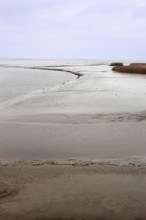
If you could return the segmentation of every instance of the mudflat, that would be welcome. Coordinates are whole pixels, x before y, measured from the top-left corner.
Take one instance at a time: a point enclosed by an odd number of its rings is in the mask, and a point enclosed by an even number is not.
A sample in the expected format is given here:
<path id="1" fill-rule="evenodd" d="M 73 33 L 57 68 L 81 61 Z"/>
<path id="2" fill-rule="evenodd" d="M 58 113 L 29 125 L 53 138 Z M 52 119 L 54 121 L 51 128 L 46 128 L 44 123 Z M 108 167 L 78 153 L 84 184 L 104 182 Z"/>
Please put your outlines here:
<path id="1" fill-rule="evenodd" d="M 145 135 L 146 131 L 146 102 L 145 75 L 133 74 L 125 74 L 112 72 L 108 62 L 87 61 L 59 61 L 47 61 L 43 62 L 35 61 L 22 61 L 20 66 L 19 61 L 11 61 L 11 67 L 8 63 L 0 65 L 1 75 L 1 80 L 4 80 L 6 85 L 8 81 L 6 74 L 10 77 L 8 89 L 0 90 L 3 92 L 0 105 L 0 219 L 9 220 L 49 220 L 53 219 L 80 220 L 104 220 L 108 219 L 115 220 L 119 219 L 132 220 L 142 220 L 146 219 L 146 213 L 145 209 L 146 199 L 146 192 L 145 188 L 146 180 L 146 139 Z M 30 82 L 26 76 L 25 72 L 32 74 L 33 86 L 25 84 L 21 95 L 17 75 L 25 78 L 26 82 Z M 59 75 L 59 82 L 54 75 L 54 81 L 46 84 L 46 77 L 51 77 L 51 75 L 45 76 L 45 83 L 41 75 L 43 70 L 47 75 L 47 71 L 52 71 L 57 74 L 64 74 L 64 78 Z M 17 84 L 16 92 L 12 82 L 16 80 Z M 39 78 L 36 82 L 36 71 L 40 72 Z M 76 76 L 69 78 L 65 74 L 73 74 Z M 42 80 L 41 89 L 39 84 L 40 78 Z M 12 78 L 13 73 L 16 77 Z M 11 93 L 11 88 L 14 93 Z"/>
<path id="2" fill-rule="evenodd" d="M 39 123 L 33 122 L 26 123 L 18 122 L 0 122 L 0 153 L 1 159 L 10 160 L 45 159 L 64 159 L 77 157 L 92 159 L 108 159 L 113 158 L 117 159 L 121 158 L 138 157 L 145 157 L 146 153 L 146 122 L 119 122 L 115 123 L 81 124 L 50 124 L 44 123 L 43 118 L 41 123 L 39 118 Z"/>
<path id="3" fill-rule="evenodd" d="M 119 219 L 133 220 L 140 219 L 146 219 L 146 212 L 145 208 L 146 194 L 145 186 L 146 180 L 146 167 L 114 166 L 105 166 L 101 165 L 84 166 L 78 165 L 74 166 L 68 165 L 37 165 L 35 166 L 21 165 L 11 166 L 0 167 L 0 219 L 11 220 L 20 219 L 24 220 L 31 219 L 29 220 L 63 219 L 110 219 L 114 220 Z"/>

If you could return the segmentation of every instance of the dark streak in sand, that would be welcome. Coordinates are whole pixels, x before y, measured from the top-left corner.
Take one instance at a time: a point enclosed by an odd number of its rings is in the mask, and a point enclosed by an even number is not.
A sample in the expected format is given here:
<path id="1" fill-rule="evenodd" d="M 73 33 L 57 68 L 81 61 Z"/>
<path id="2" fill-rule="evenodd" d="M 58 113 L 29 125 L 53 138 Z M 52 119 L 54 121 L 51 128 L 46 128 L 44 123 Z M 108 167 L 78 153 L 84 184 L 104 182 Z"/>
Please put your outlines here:
<path id="1" fill-rule="evenodd" d="M 37 69 L 44 70 L 57 71 L 65 72 L 73 74 L 77 76 L 77 79 L 81 77 L 82 76 L 84 75 L 78 72 L 68 70 L 62 69 L 61 69 L 48 68 L 47 66 L 47 68 L 41 67 L 32 67 L 29 69 Z"/>
<path id="2" fill-rule="evenodd" d="M 1 199 L 8 198 L 6 197 L 11 197 L 17 194 L 18 194 L 19 191 L 18 188 L 7 184 L 2 183 L 2 185 L 0 182 L 0 202 L 1 200 Z"/>

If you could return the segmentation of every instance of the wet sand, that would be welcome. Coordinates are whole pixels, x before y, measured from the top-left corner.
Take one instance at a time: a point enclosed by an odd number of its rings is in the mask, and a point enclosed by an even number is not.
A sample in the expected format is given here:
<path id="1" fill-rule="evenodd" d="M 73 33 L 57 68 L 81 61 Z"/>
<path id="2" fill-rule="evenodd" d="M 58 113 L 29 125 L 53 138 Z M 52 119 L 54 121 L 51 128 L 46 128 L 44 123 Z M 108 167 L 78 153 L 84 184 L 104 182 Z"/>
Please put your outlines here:
<path id="1" fill-rule="evenodd" d="M 145 185 L 146 181 L 146 167 L 135 167 L 95 166 L 97 165 L 89 166 L 50 165 L 36 166 L 18 165 L 14 166 L 0 167 L 0 215 L 0 219 L 11 220 L 19 219 L 24 220 L 37 220 L 64 219 L 68 220 L 75 219 L 97 219 L 95 220 L 104 219 L 108 219 L 115 220 L 119 219 L 132 220 L 146 219 L 146 211 L 145 207 L 146 195 Z"/>
<path id="2" fill-rule="evenodd" d="M 20 159 L 18 160 L 31 159 L 44 159 L 59 158 L 63 159 L 75 157 L 102 159 L 107 158 L 113 158 L 142 157 L 146 155 L 146 122 L 114 123 L 84 124 L 48 124 L 42 121 L 42 123 L 28 122 L 24 123 L 20 122 L 6 122 L 0 123 L 0 153 L 1 159 L 9 160 Z"/>
<path id="3" fill-rule="evenodd" d="M 44 90 L 34 91 L 4 102 L 0 106 L 0 219 L 9 220 L 21 219 L 22 220 L 39 220 L 62 219 L 70 220 L 77 219 L 115 220 L 119 219 L 132 220 L 142 220 L 146 219 L 146 213 L 145 209 L 146 199 L 146 192 L 145 188 L 146 178 L 146 139 L 145 135 L 146 131 L 146 103 L 145 76 L 136 75 L 120 74 L 111 72 L 111 68 L 105 63 L 86 62 L 78 63 L 65 62 L 61 61 L 56 65 L 55 61 L 51 61 L 49 65 L 44 66 L 44 64 L 36 67 L 26 61 L 25 65 L 29 68 L 37 68 L 42 70 L 40 71 L 51 69 L 76 73 L 77 78 L 72 80 Z"/>

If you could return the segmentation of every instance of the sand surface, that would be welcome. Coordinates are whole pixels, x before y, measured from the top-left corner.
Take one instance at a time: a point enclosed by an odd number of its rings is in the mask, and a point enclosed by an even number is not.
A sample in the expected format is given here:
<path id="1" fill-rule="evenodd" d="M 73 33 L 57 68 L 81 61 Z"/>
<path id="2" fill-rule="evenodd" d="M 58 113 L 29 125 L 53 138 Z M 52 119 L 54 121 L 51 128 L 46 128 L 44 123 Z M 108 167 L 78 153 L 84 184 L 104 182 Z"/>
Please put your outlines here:
<path id="1" fill-rule="evenodd" d="M 0 104 L 0 219 L 9 220 L 19 219 L 24 220 L 77 219 L 81 220 L 86 219 L 114 219 L 141 220 L 146 218 L 145 203 L 146 205 L 146 135 L 146 90 L 145 75 L 134 75 L 117 73 L 113 73 L 108 65 L 111 62 L 79 61 L 55 61 L 50 61 L 4 61 L 0 61 L 0 70 L 11 71 L 19 73 L 19 68 L 21 72 L 30 71 L 45 71 L 47 75 L 47 70 L 63 72 L 68 71 L 64 74 L 75 74 L 73 79 L 58 83 L 51 87 L 35 89 L 36 84 L 33 90 L 5 100 L 5 96 L 1 96 L 3 101 Z"/>
<path id="2" fill-rule="evenodd" d="M 88 124 L 53 124 L 39 123 L 41 124 L 33 123 L 18 123 L 15 122 L 11 123 L 0 123 L 0 151 L 1 159 L 9 160 L 20 159 L 18 160 L 31 159 L 44 159 L 59 158 L 63 159 L 68 158 L 75 157 L 92 158 L 97 159 L 104 158 L 115 158 L 138 157 L 142 157 L 146 156 L 146 123 L 142 122 L 136 123 L 137 122 L 125 123 L 110 123 Z"/>
<path id="3" fill-rule="evenodd" d="M 146 195 L 145 182 L 146 184 L 146 171 L 145 167 L 133 167 L 95 166 L 97 165 L 89 166 L 47 165 L 37 166 L 17 165 L 17 166 L 0 167 L 0 216 L 1 219 L 10 220 L 20 219 L 25 220 L 29 219 L 33 220 L 60 219 L 116 219 L 134 220 L 139 219 L 146 219 L 146 211 L 145 207 Z"/>

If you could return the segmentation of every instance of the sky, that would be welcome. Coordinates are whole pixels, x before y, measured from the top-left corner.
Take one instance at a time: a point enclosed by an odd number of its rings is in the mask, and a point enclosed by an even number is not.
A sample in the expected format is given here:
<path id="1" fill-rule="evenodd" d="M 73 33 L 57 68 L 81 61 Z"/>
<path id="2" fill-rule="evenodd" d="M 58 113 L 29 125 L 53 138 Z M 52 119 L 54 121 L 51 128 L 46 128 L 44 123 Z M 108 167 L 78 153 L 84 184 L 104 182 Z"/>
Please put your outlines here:
<path id="1" fill-rule="evenodd" d="M 0 58 L 23 58 L 46 59 L 71 59 L 75 58 L 86 59 L 125 59 L 146 60 L 146 0 L 0 0 Z"/>

